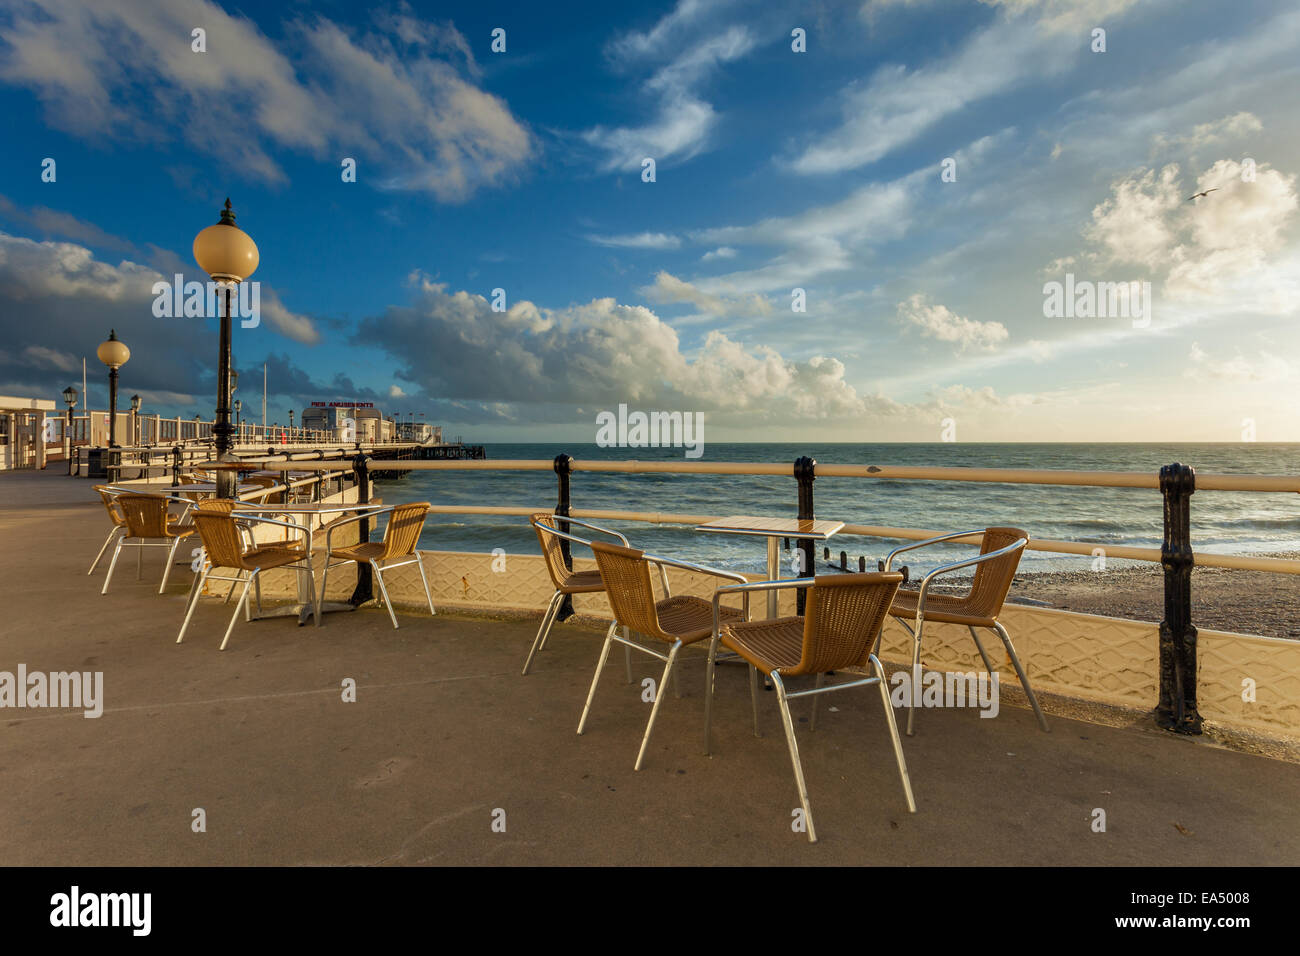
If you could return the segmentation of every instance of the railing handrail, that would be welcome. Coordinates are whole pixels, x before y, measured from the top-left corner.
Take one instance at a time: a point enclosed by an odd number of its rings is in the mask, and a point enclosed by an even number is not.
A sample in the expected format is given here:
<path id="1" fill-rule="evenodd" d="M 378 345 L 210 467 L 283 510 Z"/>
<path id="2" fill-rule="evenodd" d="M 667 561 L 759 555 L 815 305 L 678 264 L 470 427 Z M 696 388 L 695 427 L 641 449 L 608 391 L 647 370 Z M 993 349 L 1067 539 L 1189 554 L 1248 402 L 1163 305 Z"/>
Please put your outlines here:
<path id="1" fill-rule="evenodd" d="M 907 466 L 839 465 L 817 463 L 816 477 L 854 477 L 888 480 L 949 481 L 1159 489 L 1159 476 L 1153 472 L 1135 472 Z M 793 465 L 755 462 L 669 462 L 572 460 L 571 472 L 710 474 L 793 477 Z M 444 470 L 552 471 L 554 461 L 529 459 L 451 460 L 383 461 L 376 466 L 386 471 Z M 1196 473 L 1196 491 L 1300 492 L 1300 475 L 1215 474 Z M 303 463 L 302 468 L 328 470 L 352 466 L 337 462 Z M 273 469 L 282 463 L 250 457 L 241 462 Z M 383 446 L 363 444 L 363 449 Z"/>

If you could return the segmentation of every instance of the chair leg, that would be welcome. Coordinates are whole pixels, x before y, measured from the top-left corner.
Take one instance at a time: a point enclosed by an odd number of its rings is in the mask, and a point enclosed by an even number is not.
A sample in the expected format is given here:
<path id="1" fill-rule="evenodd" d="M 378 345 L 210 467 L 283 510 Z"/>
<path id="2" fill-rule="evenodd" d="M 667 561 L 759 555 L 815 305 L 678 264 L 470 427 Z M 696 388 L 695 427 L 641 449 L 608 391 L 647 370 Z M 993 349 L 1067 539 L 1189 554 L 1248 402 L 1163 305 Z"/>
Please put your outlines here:
<path id="1" fill-rule="evenodd" d="M 126 540 L 125 535 L 118 539 L 117 545 L 115 547 L 106 578 L 101 590 L 101 594 L 106 594 L 121 550 Z"/>
<path id="2" fill-rule="evenodd" d="M 583 734 L 591 706 L 602 671 L 607 659 L 615 630 L 619 626 L 616 620 L 608 628 L 606 637 L 585 705 L 580 720 L 577 731 L 579 735 Z"/>
<path id="3" fill-rule="evenodd" d="M 164 593 L 176 552 L 178 548 L 181 538 L 178 537 L 174 539 L 172 544 L 168 551 L 161 584 L 158 593 Z"/>
<path id="4" fill-rule="evenodd" d="M 995 622 L 994 627 L 1002 640 L 1007 650 L 1025 693 L 1037 718 L 1041 728 L 1045 732 L 1051 731 L 1036 698 L 1006 629 L 1000 622 Z"/>
<path id="5" fill-rule="evenodd" d="M 812 709 L 810 719 L 810 732 L 815 732 L 816 728 L 818 712 L 818 707 L 821 695 L 812 695 Z M 815 681 L 815 688 L 820 689 L 823 685 L 825 674 L 818 671 Z"/>
<path id="6" fill-rule="evenodd" d="M 142 569 L 143 547 L 143 539 L 137 549 L 137 580 L 142 580 Z"/>
<path id="7" fill-rule="evenodd" d="M 110 545 L 113 541 L 124 529 L 119 526 L 114 526 L 110 531 L 90 568 L 87 572 L 88 576 L 93 573 L 95 569 Z"/>
<path id="8" fill-rule="evenodd" d="M 188 626 L 205 582 L 211 571 L 211 567 L 206 567 L 195 576 L 196 579 L 191 594 L 186 614 L 176 642 L 178 644 L 182 642 L 186 630 Z"/>
<path id="9" fill-rule="evenodd" d="M 629 685 L 633 683 L 633 677 L 631 657 L 631 646 L 624 643 L 625 672 L 626 682 Z M 630 631 L 628 627 L 624 627 L 622 635 L 625 641 L 630 641 Z"/>
<path id="10" fill-rule="evenodd" d="M 259 574 L 259 570 L 254 570 L 244 584 L 240 598 L 233 613 L 222 641 L 219 650 L 224 651 L 227 645 L 234 626 L 239 616 L 241 608 L 247 612 L 248 600 L 250 587 Z"/>
<path id="11" fill-rule="evenodd" d="M 522 670 L 522 676 L 527 676 L 535 656 L 548 634 L 558 610 L 559 604 L 563 597 L 563 593 L 557 590 L 553 594 L 539 627 L 538 631 L 531 646 Z"/>
<path id="12" fill-rule="evenodd" d="M 922 675 L 921 668 L 921 639 L 923 627 L 923 619 L 918 619 L 913 637 L 914 646 L 911 679 L 913 684 L 908 703 L 909 708 L 906 732 L 908 736 L 914 735 L 914 724 L 917 707 L 916 703 L 921 697 L 920 687 Z"/>
<path id="13" fill-rule="evenodd" d="M 382 575 L 382 571 L 376 562 L 372 559 L 370 563 L 379 584 L 380 590 L 395 630 L 399 627 Z"/>
<path id="14" fill-rule="evenodd" d="M 991 675 L 995 672 L 990 660 L 980 639 L 976 630 L 972 625 L 967 627 L 975 643 L 987 673 Z"/>
<path id="15" fill-rule="evenodd" d="M 255 578 L 255 596 L 259 617 L 262 612 L 262 593 L 260 575 Z"/>
<path id="16" fill-rule="evenodd" d="M 328 574 L 331 566 L 328 553 L 325 554 L 325 566 L 323 572 L 319 593 L 320 601 L 325 602 L 327 593 Z"/>
<path id="17" fill-rule="evenodd" d="M 910 812 L 915 813 L 916 809 L 900 738 L 888 687 L 886 675 L 883 667 L 875 656 L 871 655 L 869 659 L 879 680 L 878 684 L 899 772 L 908 806 Z"/>
<path id="18" fill-rule="evenodd" d="M 715 685 L 715 661 L 717 649 L 717 640 L 711 641 L 706 664 L 705 711 L 706 716 L 705 725 L 704 754 L 709 755 L 711 751 L 711 719 Z"/>
<path id="19" fill-rule="evenodd" d="M 640 770 L 643 763 L 645 753 L 651 736 L 658 711 L 664 697 L 664 692 L 668 684 L 673 677 L 673 671 L 677 656 L 682 646 L 681 641 L 677 640 L 673 645 L 669 652 L 661 680 L 656 692 L 655 698 L 642 742 L 634 766 L 634 770 Z"/>
<path id="20" fill-rule="evenodd" d="M 422 561 L 417 551 L 416 555 L 417 559 L 416 563 L 419 571 L 430 610 L 432 616 L 436 616 L 436 612 L 427 580 L 426 573 Z"/>
<path id="21" fill-rule="evenodd" d="M 789 711 L 784 685 L 777 670 L 773 670 L 769 675 L 777 692 L 777 696 L 794 771 L 808 836 L 810 842 L 816 842 L 815 830 L 792 721 Z"/>
<path id="22" fill-rule="evenodd" d="M 758 683 L 757 670 L 752 664 L 748 666 L 749 674 L 749 678 L 751 702 L 753 729 L 753 735 L 757 738 L 761 737 L 759 725 Z"/>
<path id="23" fill-rule="evenodd" d="M 314 624 L 317 628 L 321 626 L 321 605 L 320 596 L 316 589 L 314 571 L 310 564 L 310 558 L 308 561 L 307 566 L 303 569 L 307 577 L 308 583 L 308 591 L 312 606 L 314 618 Z M 260 610 L 260 599 L 259 601 L 259 612 Z"/>

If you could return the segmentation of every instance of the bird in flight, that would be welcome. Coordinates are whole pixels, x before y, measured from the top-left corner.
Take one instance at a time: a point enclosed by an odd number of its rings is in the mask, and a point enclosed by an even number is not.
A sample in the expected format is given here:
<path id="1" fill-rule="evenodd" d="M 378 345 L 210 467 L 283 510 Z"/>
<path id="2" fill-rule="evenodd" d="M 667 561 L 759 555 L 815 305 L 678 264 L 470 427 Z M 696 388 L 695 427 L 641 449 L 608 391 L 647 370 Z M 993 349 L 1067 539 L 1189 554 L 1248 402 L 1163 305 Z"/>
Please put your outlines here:
<path id="1" fill-rule="evenodd" d="M 1221 187 L 1214 187 L 1197 193 L 1190 197 L 1187 198 L 1189 202 L 1198 198 L 1207 196 L 1211 192 L 1216 191 Z"/>

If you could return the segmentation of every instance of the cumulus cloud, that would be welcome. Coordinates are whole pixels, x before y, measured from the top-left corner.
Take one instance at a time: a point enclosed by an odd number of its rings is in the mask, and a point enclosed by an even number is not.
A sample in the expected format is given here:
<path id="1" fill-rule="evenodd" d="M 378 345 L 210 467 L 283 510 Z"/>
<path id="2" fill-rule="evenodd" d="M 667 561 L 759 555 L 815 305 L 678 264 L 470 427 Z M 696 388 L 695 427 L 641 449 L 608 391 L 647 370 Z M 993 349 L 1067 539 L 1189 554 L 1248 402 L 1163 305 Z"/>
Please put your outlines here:
<path id="1" fill-rule="evenodd" d="M 10 5 L 8 18 L 0 22 L 0 80 L 34 89 L 51 124 L 87 139 L 116 138 L 162 144 L 181 134 L 191 148 L 220 157 L 234 167 L 273 183 L 288 179 L 272 153 L 284 147 L 336 162 L 341 155 L 370 161 L 380 187 L 427 191 L 444 201 L 459 201 L 515 172 L 534 149 L 532 137 L 501 100 L 476 86 L 466 43 L 450 24 L 425 24 L 407 15 L 380 18 L 380 30 L 354 33 L 325 18 L 290 21 L 278 46 L 247 18 L 230 14 L 207 0 L 181 0 L 161 5 L 119 0 L 49 0 L 38 5 Z M 207 30 L 207 52 L 193 52 L 190 36 L 197 24 Z M 441 55 L 458 51 L 466 58 L 468 76 Z"/>
<path id="2" fill-rule="evenodd" d="M 772 310 L 771 304 L 765 297 L 755 294 L 744 294 L 733 296 L 725 296 L 704 292 L 696 286 L 665 271 L 656 273 L 655 282 L 639 291 L 653 301 L 664 304 L 689 303 L 704 313 L 716 317 L 750 317 L 768 315 Z"/>
<path id="3" fill-rule="evenodd" d="M 918 331 L 922 336 L 954 344 L 962 351 L 971 350 L 990 350 L 1008 339 L 1009 333 L 1000 322 L 979 322 L 956 314 L 942 304 L 930 302 L 924 294 L 915 294 L 898 305 L 898 317 L 904 326 Z"/>
<path id="4" fill-rule="evenodd" d="M 587 237 L 590 241 L 599 245 L 621 248 L 634 248 L 659 250 L 676 249 L 681 245 L 680 237 L 663 233 L 644 232 L 637 234 L 606 236 L 592 235 Z"/>
<path id="5" fill-rule="evenodd" d="M 607 408 L 622 402 L 645 407 L 703 410 L 727 420 L 852 417 L 870 412 L 886 413 L 895 406 L 886 399 L 860 395 L 845 379 L 844 364 L 830 356 L 815 356 L 801 362 L 786 358 L 770 347 L 737 342 L 718 330 L 711 333 L 694 356 L 683 351 L 677 332 L 649 309 L 601 298 L 562 309 L 542 308 L 531 302 L 516 302 L 506 313 L 493 312 L 486 298 L 463 291 L 449 292 L 446 286 L 418 276 L 411 303 L 362 320 L 355 341 L 379 344 L 398 364 L 398 376 L 421 387 L 427 397 L 458 402 L 463 414 L 496 421 L 506 414 L 519 421 L 574 414 L 574 408 Z M 438 361 L 439 356 L 455 356 L 455 361 Z"/>

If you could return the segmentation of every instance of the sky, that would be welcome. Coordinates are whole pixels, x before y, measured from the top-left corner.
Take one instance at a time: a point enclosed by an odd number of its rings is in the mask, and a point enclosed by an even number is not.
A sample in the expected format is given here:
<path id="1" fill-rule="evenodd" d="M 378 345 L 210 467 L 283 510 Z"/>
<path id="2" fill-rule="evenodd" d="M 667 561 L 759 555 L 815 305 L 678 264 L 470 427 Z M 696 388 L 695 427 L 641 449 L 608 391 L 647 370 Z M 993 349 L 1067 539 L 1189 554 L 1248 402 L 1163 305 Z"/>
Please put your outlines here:
<path id="1" fill-rule="evenodd" d="M 211 417 L 216 401 L 217 318 L 155 316 L 155 283 L 204 280 L 190 247 L 227 198 L 259 250 L 260 322 L 233 330 L 244 411 L 260 406 L 262 365 L 268 366 L 268 422 L 316 401 L 374 401 L 388 415 L 418 414 L 469 441 L 596 441 L 597 415 L 619 408 L 703 413 L 712 441 L 1300 441 L 1300 100 L 1300 6 L 1286 0 L 895 0 L 544 4 L 287 2 L 238 5 L 197 0 L 0 0 L 0 394 L 54 399 L 89 366 L 91 404 L 107 407 L 106 374 L 94 351 L 112 327 L 133 351 L 120 382 L 151 414 Z M 1125 315 L 1109 300 L 1106 283 L 1143 293 Z M 1071 309 L 1052 309 L 1052 283 L 1071 291 Z"/>

